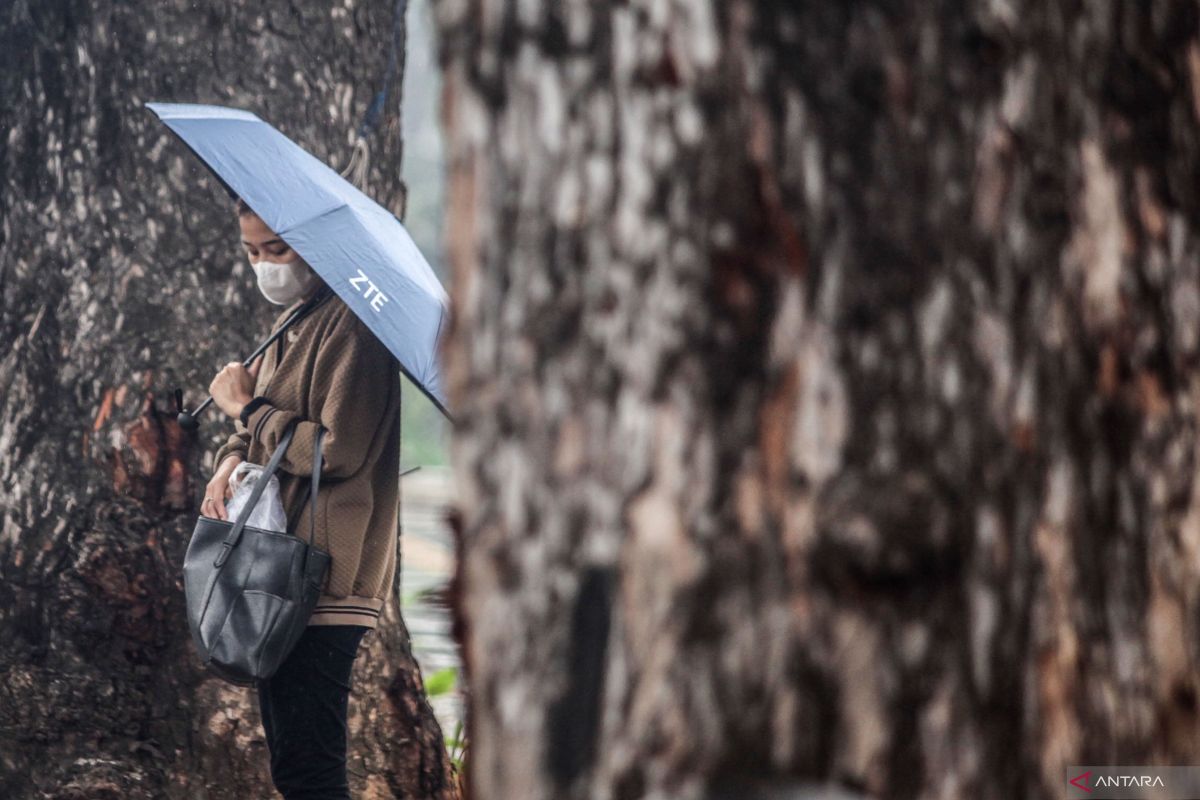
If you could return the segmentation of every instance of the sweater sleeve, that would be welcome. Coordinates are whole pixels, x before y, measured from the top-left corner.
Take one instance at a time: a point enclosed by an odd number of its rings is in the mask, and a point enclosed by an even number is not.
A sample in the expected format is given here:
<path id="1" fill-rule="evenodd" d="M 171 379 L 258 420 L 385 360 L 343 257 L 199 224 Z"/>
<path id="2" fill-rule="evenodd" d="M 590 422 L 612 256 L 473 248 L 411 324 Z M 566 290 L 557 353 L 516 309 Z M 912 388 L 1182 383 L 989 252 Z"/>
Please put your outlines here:
<path id="1" fill-rule="evenodd" d="M 244 462 L 247 458 L 250 436 L 248 429 L 235 419 L 235 431 L 229 436 L 227 440 L 216 452 L 214 462 L 214 474 L 224 459 L 230 455 L 239 455 Z"/>
<path id="2" fill-rule="evenodd" d="M 390 352 L 351 311 L 347 310 L 321 341 L 314 365 L 312 393 L 319 404 L 319 419 L 307 419 L 296 412 L 275 406 L 269 401 L 256 408 L 248 417 L 250 436 L 263 444 L 268 453 L 273 452 L 291 419 L 297 420 L 292 440 L 280 462 L 280 470 L 305 477 L 311 474 L 315 437 L 319 426 L 324 428 L 322 477 L 343 478 L 355 474 L 364 463 L 371 443 L 386 420 L 382 419 L 390 403 L 394 376 L 399 370 L 398 362 Z"/>

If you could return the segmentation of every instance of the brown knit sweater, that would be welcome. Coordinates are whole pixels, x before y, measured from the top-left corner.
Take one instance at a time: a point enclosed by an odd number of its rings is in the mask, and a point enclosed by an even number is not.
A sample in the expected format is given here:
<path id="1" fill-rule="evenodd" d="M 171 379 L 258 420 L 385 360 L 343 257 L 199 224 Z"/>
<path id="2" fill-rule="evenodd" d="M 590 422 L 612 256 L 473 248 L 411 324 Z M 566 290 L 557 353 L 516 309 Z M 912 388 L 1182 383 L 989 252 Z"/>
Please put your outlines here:
<path id="1" fill-rule="evenodd" d="M 309 625 L 349 624 L 375 628 L 380 612 L 392 589 L 397 560 L 400 435 L 400 374 L 398 361 L 344 302 L 322 284 L 313 290 L 329 296 L 266 350 L 253 393 L 268 399 L 248 416 L 247 426 L 235 419 L 235 431 L 216 453 L 215 466 L 234 452 L 251 463 L 266 464 L 291 419 L 298 418 L 292 440 L 277 469 L 282 501 L 291 533 L 308 540 L 311 510 L 308 494 L 317 422 L 326 429 L 314 546 L 331 553 L 331 565 Z M 303 298 L 285 309 L 274 321 L 273 332 L 308 298 Z"/>

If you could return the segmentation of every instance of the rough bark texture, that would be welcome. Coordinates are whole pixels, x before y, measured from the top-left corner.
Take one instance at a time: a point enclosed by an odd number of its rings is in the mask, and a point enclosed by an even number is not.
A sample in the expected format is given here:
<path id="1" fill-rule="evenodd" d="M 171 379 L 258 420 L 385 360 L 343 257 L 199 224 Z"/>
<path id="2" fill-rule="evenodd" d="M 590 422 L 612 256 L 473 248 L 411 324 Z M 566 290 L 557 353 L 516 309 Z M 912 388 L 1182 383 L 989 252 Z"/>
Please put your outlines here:
<path id="1" fill-rule="evenodd" d="M 447 352 L 462 526 L 461 615 L 472 700 L 470 782 L 478 798 L 791 797 L 813 781 L 886 798 L 1049 798 L 1065 789 L 1065 764 L 1195 763 L 1200 755 L 1200 486 L 1195 479 L 1200 376 L 1200 190 L 1200 48 L 1193 2 L 853 2 L 440 0 L 450 141 L 449 245 L 455 322 Z"/>
<path id="2" fill-rule="evenodd" d="M 231 687 L 201 671 L 187 632 L 180 567 L 215 451 L 232 424 L 218 412 L 208 413 L 197 440 L 187 439 L 175 424 L 171 389 L 181 385 L 197 403 L 219 365 L 246 353 L 263 336 L 278 310 L 260 298 L 241 248 L 233 205 L 202 165 L 142 106 L 148 100 L 221 103 L 251 108 L 341 169 L 371 97 L 383 84 L 394 2 L 291 2 L 286 4 L 13 0 L 0 7 L 0 476 L 0 798 L 238 798 L 271 796 L 267 754 L 253 690 Z M 358 797 L 442 797 L 449 778 L 447 757 L 395 604 L 359 659 L 352 709 L 352 787 Z M 396 113 L 391 110 L 372 142 L 370 188 L 398 211 L 402 202 Z"/>

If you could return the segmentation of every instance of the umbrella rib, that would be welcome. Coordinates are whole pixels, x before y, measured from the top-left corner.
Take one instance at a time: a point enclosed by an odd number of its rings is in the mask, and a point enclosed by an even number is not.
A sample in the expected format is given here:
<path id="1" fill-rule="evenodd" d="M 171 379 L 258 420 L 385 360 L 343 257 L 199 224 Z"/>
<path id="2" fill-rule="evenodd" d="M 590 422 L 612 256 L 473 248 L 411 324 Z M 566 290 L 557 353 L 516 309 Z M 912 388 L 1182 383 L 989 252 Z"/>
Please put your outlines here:
<path id="1" fill-rule="evenodd" d="M 297 222 L 293 224 L 286 229 L 281 229 L 276 231 L 279 236 L 286 238 L 287 234 L 291 233 L 298 229 L 339 211 L 344 208 L 349 208 L 353 210 L 349 203 L 344 200 L 340 200 L 338 204 L 323 210 L 303 220 Z"/>

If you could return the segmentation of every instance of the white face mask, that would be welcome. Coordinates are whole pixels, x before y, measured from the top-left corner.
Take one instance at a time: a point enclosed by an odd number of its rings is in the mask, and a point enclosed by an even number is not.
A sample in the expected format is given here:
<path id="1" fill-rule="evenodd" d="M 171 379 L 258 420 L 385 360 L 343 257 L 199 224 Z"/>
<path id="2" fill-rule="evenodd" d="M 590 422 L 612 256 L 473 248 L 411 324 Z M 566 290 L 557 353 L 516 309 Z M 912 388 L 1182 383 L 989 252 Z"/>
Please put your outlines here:
<path id="1" fill-rule="evenodd" d="M 279 263 L 262 260 L 252 266 L 257 274 L 257 280 L 260 291 L 267 300 L 276 305 L 289 305 L 303 297 L 320 282 L 320 277 L 298 257 L 294 261 Z"/>

